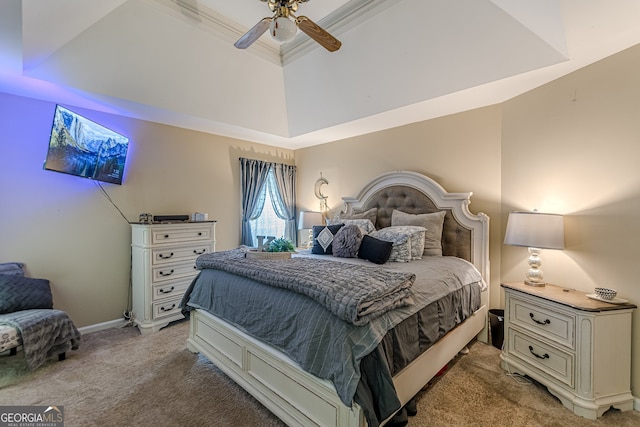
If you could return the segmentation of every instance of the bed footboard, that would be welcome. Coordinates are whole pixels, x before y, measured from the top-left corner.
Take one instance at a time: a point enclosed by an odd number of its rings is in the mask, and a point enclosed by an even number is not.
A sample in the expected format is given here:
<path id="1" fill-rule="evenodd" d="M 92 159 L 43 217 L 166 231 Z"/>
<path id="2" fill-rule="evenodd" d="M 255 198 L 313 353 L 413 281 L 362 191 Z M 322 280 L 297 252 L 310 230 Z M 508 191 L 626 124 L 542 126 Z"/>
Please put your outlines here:
<path id="1" fill-rule="evenodd" d="M 321 426 L 364 427 L 365 423 L 361 408 L 355 403 L 351 409 L 342 403 L 333 385 L 328 381 L 320 379 L 304 371 L 291 359 L 283 353 L 257 340 L 218 318 L 202 310 L 191 310 L 190 333 L 187 343 L 189 350 L 203 354 L 231 378 L 289 426 Z"/>
<path id="2" fill-rule="evenodd" d="M 190 333 L 187 343 L 189 350 L 203 354 L 238 384 L 289 426 L 366 427 L 363 410 L 356 403 L 351 409 L 342 403 L 334 387 L 329 381 L 323 380 L 302 370 L 299 365 L 283 353 L 259 341 L 209 313 L 201 310 L 192 310 L 191 314 Z M 394 377 L 394 383 L 400 401 L 405 404 L 427 384 L 436 373 L 485 327 L 487 316 L 487 306 L 483 306 L 469 318 L 446 335 L 433 346 Z"/>

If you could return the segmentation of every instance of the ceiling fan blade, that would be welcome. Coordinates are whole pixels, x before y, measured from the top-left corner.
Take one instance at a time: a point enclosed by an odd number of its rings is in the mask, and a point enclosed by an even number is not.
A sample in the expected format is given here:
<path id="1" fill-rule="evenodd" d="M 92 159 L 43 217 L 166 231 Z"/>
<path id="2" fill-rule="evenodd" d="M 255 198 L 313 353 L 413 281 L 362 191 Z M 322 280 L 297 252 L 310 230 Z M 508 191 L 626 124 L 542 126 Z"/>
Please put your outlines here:
<path id="1" fill-rule="evenodd" d="M 337 51 L 341 46 L 341 42 L 305 16 L 296 17 L 296 23 L 300 29 L 302 31 L 326 49 L 331 52 Z"/>
<path id="2" fill-rule="evenodd" d="M 255 25 L 237 41 L 234 44 L 235 47 L 241 49 L 246 49 L 257 40 L 260 36 L 266 32 L 269 27 L 270 23 L 273 19 L 272 17 L 265 17 Z"/>

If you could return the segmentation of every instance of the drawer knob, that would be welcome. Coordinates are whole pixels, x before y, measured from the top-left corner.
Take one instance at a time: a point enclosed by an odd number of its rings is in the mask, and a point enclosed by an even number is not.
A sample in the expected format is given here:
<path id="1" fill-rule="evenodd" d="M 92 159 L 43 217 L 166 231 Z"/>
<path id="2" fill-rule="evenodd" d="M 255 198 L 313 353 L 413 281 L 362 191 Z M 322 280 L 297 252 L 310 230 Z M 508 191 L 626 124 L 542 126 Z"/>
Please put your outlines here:
<path id="1" fill-rule="evenodd" d="M 166 234 L 165 233 L 164 238 L 169 238 L 169 236 L 170 235 Z"/>
<path id="2" fill-rule="evenodd" d="M 202 236 L 202 232 L 198 232 L 198 236 Z"/>
<path id="3" fill-rule="evenodd" d="M 545 354 L 541 356 L 533 351 L 533 347 L 531 346 L 529 346 L 530 353 L 536 357 L 536 358 L 543 359 L 547 359 L 550 357 L 546 352 Z"/>
<path id="4" fill-rule="evenodd" d="M 160 288 L 159 291 L 161 293 L 166 294 L 170 293 L 175 289 L 173 285 L 169 290 L 167 290 Z"/>
<path id="5" fill-rule="evenodd" d="M 201 250 L 203 251 L 199 251 L 195 250 L 194 251 L 193 250 L 194 254 L 198 255 L 203 254 L 206 252 L 206 249 Z"/>
<path id="6" fill-rule="evenodd" d="M 168 259 L 174 256 L 174 254 L 172 251 L 169 255 L 159 254 L 159 258 L 164 259 Z"/>
<path id="7" fill-rule="evenodd" d="M 173 269 L 171 270 L 167 273 L 163 271 L 161 271 L 158 273 L 162 276 L 168 276 L 174 273 L 174 270 Z"/>
<path id="8" fill-rule="evenodd" d="M 163 311 L 169 311 L 173 310 L 176 306 L 175 302 L 174 304 L 172 304 L 170 308 L 162 307 L 160 307 L 160 310 Z"/>
<path id="9" fill-rule="evenodd" d="M 551 323 L 549 319 L 544 319 L 546 320 L 542 321 L 535 319 L 535 317 L 533 313 L 530 313 L 530 318 L 536 323 L 540 325 L 547 325 Z"/>

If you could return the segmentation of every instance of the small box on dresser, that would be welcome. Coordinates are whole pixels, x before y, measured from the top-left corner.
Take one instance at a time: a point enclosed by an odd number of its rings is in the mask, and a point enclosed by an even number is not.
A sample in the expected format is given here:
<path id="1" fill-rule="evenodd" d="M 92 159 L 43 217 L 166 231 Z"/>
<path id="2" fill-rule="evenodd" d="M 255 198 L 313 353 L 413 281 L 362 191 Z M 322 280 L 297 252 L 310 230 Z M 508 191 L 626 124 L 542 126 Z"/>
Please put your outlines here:
<path id="1" fill-rule="evenodd" d="M 543 287 L 528 286 L 523 283 L 502 283 L 505 293 L 504 344 L 501 356 L 503 369 L 526 375 L 545 385 L 552 394 L 559 398 L 563 405 L 578 415 L 595 420 L 611 407 L 624 411 L 633 409 L 633 397 L 630 390 L 631 376 L 631 338 L 632 314 L 636 306 L 629 303 L 615 304 L 589 299 L 586 293 L 548 284 Z"/>
<path id="2" fill-rule="evenodd" d="M 157 223 L 148 224 L 132 223 L 132 307 L 134 322 L 142 333 L 155 332 L 172 322 L 183 318 L 179 305 L 186 290 L 198 272 L 195 267 L 195 260 L 201 254 L 215 251 L 215 229 L 216 221 L 200 221 L 196 222 Z"/>

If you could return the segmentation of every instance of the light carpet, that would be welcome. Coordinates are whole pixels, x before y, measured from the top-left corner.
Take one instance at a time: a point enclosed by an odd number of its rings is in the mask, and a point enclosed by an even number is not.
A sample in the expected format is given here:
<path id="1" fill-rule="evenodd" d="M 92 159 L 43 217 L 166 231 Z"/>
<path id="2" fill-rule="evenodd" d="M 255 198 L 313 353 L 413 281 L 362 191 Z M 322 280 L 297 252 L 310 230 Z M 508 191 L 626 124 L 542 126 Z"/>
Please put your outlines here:
<path id="1" fill-rule="evenodd" d="M 79 351 L 68 352 L 66 361 L 59 362 L 54 357 L 34 372 L 27 371 L 22 352 L 15 356 L 0 355 L 0 405 L 64 405 L 66 427 L 112 426 L 280 426 L 285 425 L 206 359 L 187 350 L 185 343 L 188 333 L 188 322 L 182 320 L 153 334 L 141 335 L 135 327 L 118 328 L 84 335 Z M 476 343 L 470 346 L 470 354 L 456 357 L 448 366 L 447 370 L 418 395 L 418 415 L 409 419 L 409 426 L 569 426 L 640 426 L 640 414 L 633 411 L 621 412 L 612 410 L 596 421 L 585 420 L 566 409 L 541 385 L 511 378 L 499 367 L 499 350 L 489 345 Z"/>

